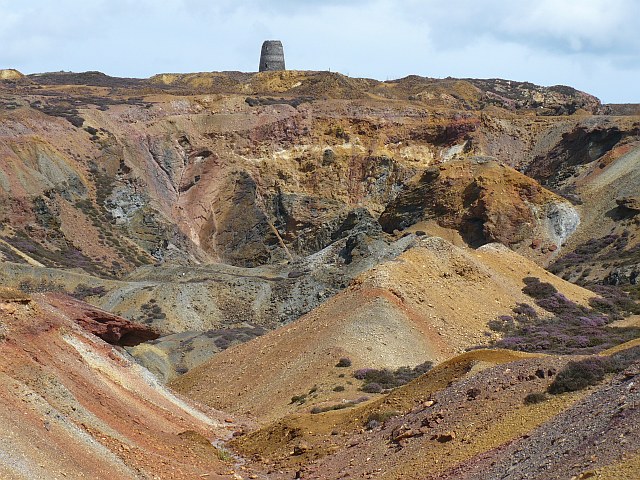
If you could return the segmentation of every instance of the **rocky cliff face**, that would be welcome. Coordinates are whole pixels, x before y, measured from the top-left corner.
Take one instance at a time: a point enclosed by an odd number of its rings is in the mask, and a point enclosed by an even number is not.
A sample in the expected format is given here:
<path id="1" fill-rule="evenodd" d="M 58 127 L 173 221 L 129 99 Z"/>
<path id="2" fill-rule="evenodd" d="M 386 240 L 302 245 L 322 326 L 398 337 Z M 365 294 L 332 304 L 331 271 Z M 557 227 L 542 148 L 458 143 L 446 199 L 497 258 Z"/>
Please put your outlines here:
<path id="1" fill-rule="evenodd" d="M 82 285 L 101 286 L 105 291 L 87 298 L 110 311 L 156 327 L 164 334 L 243 326 L 243 322 L 270 328 L 294 320 L 346 287 L 360 273 L 402 252 L 400 237 L 411 232 L 455 234 L 472 247 L 498 241 L 546 266 L 592 236 L 603 236 L 618 221 L 596 205 L 610 184 L 617 193 L 608 202 L 638 194 L 631 183 L 622 181 L 622 159 L 633 158 L 639 145 L 639 120 L 632 116 L 612 116 L 595 98 L 574 89 L 495 80 L 428 79 L 414 76 L 387 82 L 350 78 L 330 72 L 288 72 L 160 75 L 147 80 L 114 78 L 95 72 L 33 75 L 0 83 L 0 258 L 13 264 L 2 271 L 3 281 L 30 290 L 73 292 Z M 600 273 L 602 279 L 618 268 L 635 268 L 622 263 Z M 635 230 L 628 227 L 628 249 L 635 245 Z"/>
<path id="2" fill-rule="evenodd" d="M 542 254 L 555 252 L 576 229 L 579 223 L 579 215 L 570 202 L 544 189 L 532 179 L 489 157 L 471 157 L 463 161 L 451 161 L 437 167 L 429 167 L 416 182 L 407 186 L 387 207 L 380 217 L 380 223 L 387 232 L 403 229 L 423 220 L 435 220 L 443 226 L 458 230 L 468 245 L 479 246 L 494 242 L 502 243 L 527 255 L 533 250 L 541 249 Z"/>
<path id="3" fill-rule="evenodd" d="M 350 220 L 363 214 L 375 220 L 405 189 L 404 185 L 431 165 L 481 155 L 492 155 L 498 162 L 517 168 L 545 184 L 560 188 L 565 171 L 599 159 L 616 145 L 638 136 L 627 121 L 610 118 L 585 122 L 584 115 L 602 110 L 596 99 L 575 90 L 500 81 L 435 80 L 413 77 L 391 82 L 351 79 L 338 74 L 298 72 L 272 72 L 255 75 L 234 74 L 166 75 L 147 80 L 116 79 L 92 72 L 84 74 L 47 74 L 26 77 L 16 84 L 4 84 L 1 139 L 2 235 L 4 257 L 18 261 L 25 256 L 44 265 L 83 269 L 94 274 L 120 276 L 141 265 L 163 262 L 189 264 L 217 261 L 240 266 L 264 265 L 316 252 L 347 234 Z M 488 235 L 487 240 L 514 240 Z"/>

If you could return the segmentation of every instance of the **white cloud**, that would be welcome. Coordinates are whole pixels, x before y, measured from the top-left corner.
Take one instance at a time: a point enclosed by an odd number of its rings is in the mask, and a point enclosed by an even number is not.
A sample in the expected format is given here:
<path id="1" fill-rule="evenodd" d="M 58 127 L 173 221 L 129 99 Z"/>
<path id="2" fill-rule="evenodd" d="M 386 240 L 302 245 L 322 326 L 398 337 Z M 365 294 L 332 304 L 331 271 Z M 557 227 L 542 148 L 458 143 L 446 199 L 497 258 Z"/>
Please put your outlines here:
<path id="1" fill-rule="evenodd" d="M 504 19 L 501 25 L 502 30 L 513 37 L 520 37 L 525 41 L 532 43 L 541 42 L 549 47 L 577 52 L 590 52 L 607 51 L 614 53 L 636 50 L 639 44 L 637 35 L 630 34 L 636 27 L 639 10 L 638 2 L 625 0 L 567 0 L 563 1 L 539 0 L 531 5 L 530 10 L 515 11 Z"/>
<path id="2" fill-rule="evenodd" d="M 348 2 L 336 0 L 65 0 L 0 0 L 0 67 L 14 67 L 27 72 L 59 70 L 99 70 L 122 76 L 146 76 L 165 71 L 256 70 L 261 42 L 266 39 L 281 39 L 284 43 L 288 67 L 303 69 L 331 69 L 355 76 L 394 78 L 413 73 L 428 76 L 506 77 L 546 84 L 567 84 L 588 90 L 607 101 L 640 101 L 640 35 L 636 34 L 640 3 L 636 0 L 538 0 L 534 2 L 511 0 L 359 0 Z"/>

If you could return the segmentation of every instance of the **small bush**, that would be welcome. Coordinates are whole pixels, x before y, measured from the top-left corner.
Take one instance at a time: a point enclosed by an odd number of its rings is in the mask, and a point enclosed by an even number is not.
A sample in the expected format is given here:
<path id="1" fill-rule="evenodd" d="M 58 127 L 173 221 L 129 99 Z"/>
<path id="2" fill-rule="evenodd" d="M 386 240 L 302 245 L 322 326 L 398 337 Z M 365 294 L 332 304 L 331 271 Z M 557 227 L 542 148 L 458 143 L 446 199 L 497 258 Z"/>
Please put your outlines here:
<path id="1" fill-rule="evenodd" d="M 377 423 L 381 424 L 390 419 L 399 416 L 400 412 L 393 410 L 387 410 L 389 411 L 378 412 L 374 412 L 369 415 L 364 423 L 367 424 L 372 421 L 379 422 Z"/>
<path id="2" fill-rule="evenodd" d="M 341 403 L 336 404 L 322 407 L 318 406 L 314 406 L 310 411 L 311 414 L 317 414 L 326 412 L 330 411 L 339 410 L 352 407 L 358 404 L 369 400 L 369 397 L 365 396 L 349 401 L 345 401 Z"/>
<path id="3" fill-rule="evenodd" d="M 363 391 L 369 393 L 380 393 L 382 392 L 383 388 L 380 384 L 375 382 L 371 382 L 364 385 L 361 389 Z"/>
<path id="4" fill-rule="evenodd" d="M 348 357 L 343 357 L 342 359 L 341 357 L 336 365 L 336 367 L 343 368 L 349 367 L 353 364 L 352 363 L 351 359 L 347 358 Z"/>
<path id="5" fill-rule="evenodd" d="M 371 420 L 365 423 L 365 429 L 368 430 L 372 430 L 380 426 L 380 422 L 379 422 L 376 420 Z"/>
<path id="6" fill-rule="evenodd" d="M 72 125 L 78 128 L 82 127 L 84 123 L 84 118 L 81 117 L 77 115 L 72 115 L 64 117 L 72 124 Z"/>
<path id="7" fill-rule="evenodd" d="M 609 359 L 602 357 L 592 357 L 582 360 L 569 362 L 565 368 L 559 372 L 553 383 L 548 387 L 548 392 L 552 394 L 559 394 L 567 392 L 579 391 L 589 386 L 595 385 L 604 379 L 605 375 L 611 370 L 611 363 Z"/>
<path id="8" fill-rule="evenodd" d="M 333 388 L 334 393 L 335 392 L 341 392 L 345 391 L 345 387 L 341 385 L 339 385 Z"/>
<path id="9" fill-rule="evenodd" d="M 231 462 L 233 459 L 233 455 L 227 450 L 223 448 L 219 447 L 215 447 L 216 451 L 216 455 L 218 459 L 224 462 Z"/>
<path id="10" fill-rule="evenodd" d="M 524 404 L 527 405 L 537 404 L 546 401 L 548 397 L 547 396 L 544 392 L 535 392 L 527 395 L 524 399 Z"/>
<path id="11" fill-rule="evenodd" d="M 290 404 L 294 404 L 296 403 L 300 405 L 304 404 L 306 401 L 307 394 L 303 394 L 301 395 L 296 395 L 291 398 Z"/>
<path id="12" fill-rule="evenodd" d="M 38 293 L 54 291 L 64 291 L 63 287 L 54 283 L 44 280 L 37 283 L 31 280 L 24 280 L 19 283 L 18 289 L 24 293 Z"/>
<path id="13" fill-rule="evenodd" d="M 401 367 L 394 371 L 386 369 L 378 369 L 368 368 L 356 370 L 353 375 L 356 379 L 363 380 L 364 384 L 361 390 L 371 393 L 379 393 L 371 391 L 365 389 L 366 386 L 372 383 L 376 384 L 382 389 L 389 389 L 404 385 L 430 370 L 434 366 L 432 362 L 428 361 L 414 367 Z"/>
<path id="14" fill-rule="evenodd" d="M 535 299 L 545 298 L 557 293 L 557 289 L 551 284 L 546 282 L 541 282 L 539 278 L 533 277 L 527 277 L 523 279 L 525 286 L 522 291 L 526 294 Z"/>

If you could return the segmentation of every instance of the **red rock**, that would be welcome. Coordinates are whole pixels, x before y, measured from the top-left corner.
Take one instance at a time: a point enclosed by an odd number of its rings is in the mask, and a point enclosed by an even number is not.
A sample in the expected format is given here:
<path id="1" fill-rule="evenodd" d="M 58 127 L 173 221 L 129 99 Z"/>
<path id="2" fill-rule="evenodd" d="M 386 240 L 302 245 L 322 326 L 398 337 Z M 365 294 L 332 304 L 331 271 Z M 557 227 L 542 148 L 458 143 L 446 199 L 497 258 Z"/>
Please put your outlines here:
<path id="1" fill-rule="evenodd" d="M 110 313 L 66 295 L 57 293 L 47 294 L 49 302 L 73 319 L 79 326 L 110 344 L 122 346 L 134 346 L 144 342 L 158 338 L 160 334 L 154 329 L 142 324 L 133 322 L 125 318 Z"/>

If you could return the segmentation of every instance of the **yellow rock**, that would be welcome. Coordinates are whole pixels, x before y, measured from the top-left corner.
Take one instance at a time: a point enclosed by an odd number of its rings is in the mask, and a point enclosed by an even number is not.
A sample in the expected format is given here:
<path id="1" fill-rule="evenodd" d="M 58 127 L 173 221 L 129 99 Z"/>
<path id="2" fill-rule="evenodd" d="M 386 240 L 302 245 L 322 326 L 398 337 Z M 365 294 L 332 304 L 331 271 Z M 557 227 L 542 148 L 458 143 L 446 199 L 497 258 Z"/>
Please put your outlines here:
<path id="1" fill-rule="evenodd" d="M 0 80 L 15 80 L 19 79 L 24 78 L 23 74 L 17 70 L 13 69 L 1 69 L 0 72 Z"/>

